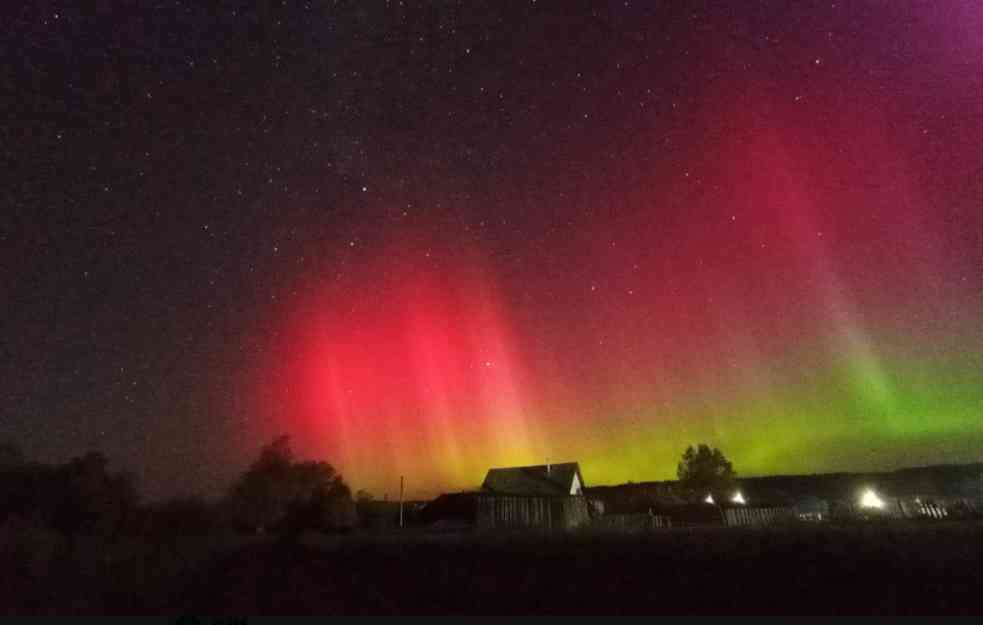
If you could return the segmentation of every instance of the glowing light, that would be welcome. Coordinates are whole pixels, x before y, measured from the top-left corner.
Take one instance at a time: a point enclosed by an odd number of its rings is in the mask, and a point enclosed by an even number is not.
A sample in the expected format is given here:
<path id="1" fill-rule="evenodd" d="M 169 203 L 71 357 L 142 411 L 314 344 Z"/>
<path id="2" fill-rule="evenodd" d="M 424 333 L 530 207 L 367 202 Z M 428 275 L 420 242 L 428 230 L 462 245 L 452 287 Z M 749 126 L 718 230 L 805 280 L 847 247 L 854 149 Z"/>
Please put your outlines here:
<path id="1" fill-rule="evenodd" d="M 712 494 L 708 494 L 704 500 L 704 502 L 710 504 L 714 504 L 715 502 L 714 498 L 713 498 Z"/>
<path id="2" fill-rule="evenodd" d="M 873 509 L 883 509 L 885 505 L 884 501 L 871 489 L 866 489 L 863 493 L 860 500 L 860 505 L 862 508 Z"/>
<path id="3" fill-rule="evenodd" d="M 747 503 L 743 495 L 740 491 L 737 491 L 731 499 L 732 502 L 743 505 Z"/>

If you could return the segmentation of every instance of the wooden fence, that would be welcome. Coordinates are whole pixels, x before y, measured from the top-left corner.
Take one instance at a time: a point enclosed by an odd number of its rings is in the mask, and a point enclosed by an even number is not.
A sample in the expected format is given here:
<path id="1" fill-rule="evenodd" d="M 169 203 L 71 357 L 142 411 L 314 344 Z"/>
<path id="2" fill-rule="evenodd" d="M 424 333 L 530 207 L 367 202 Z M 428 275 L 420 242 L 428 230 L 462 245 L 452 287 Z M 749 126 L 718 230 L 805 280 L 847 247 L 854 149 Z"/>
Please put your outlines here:
<path id="1" fill-rule="evenodd" d="M 657 529 L 667 529 L 672 527 L 672 519 L 668 516 L 643 513 L 635 514 L 608 514 L 594 519 L 594 528 L 623 532 L 639 532 Z"/>
<path id="2" fill-rule="evenodd" d="M 550 497 L 483 494 L 478 496 L 477 517 L 477 527 L 485 529 L 510 529 L 531 528 L 554 529 L 570 529 L 586 525 L 591 521 L 585 497 L 579 496 Z"/>
<path id="3" fill-rule="evenodd" d="M 730 526 L 760 526 L 769 525 L 779 521 L 790 520 L 795 516 L 789 508 L 779 507 L 745 507 L 728 507 L 722 509 L 722 514 L 725 525 Z"/>
<path id="4" fill-rule="evenodd" d="M 981 510 L 971 498 L 955 497 L 933 497 L 919 498 L 906 497 L 897 499 L 896 504 L 901 516 L 912 519 L 924 518 L 931 519 L 966 518 L 979 518 Z"/>

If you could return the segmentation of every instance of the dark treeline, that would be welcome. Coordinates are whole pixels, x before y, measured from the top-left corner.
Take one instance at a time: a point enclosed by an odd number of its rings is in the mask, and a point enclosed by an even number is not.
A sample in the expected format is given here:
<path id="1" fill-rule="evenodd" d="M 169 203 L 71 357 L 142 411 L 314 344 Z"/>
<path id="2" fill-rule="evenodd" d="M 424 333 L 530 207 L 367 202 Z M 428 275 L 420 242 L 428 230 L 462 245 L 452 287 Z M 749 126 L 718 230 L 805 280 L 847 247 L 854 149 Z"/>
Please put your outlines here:
<path id="1" fill-rule="evenodd" d="M 61 465 L 50 465 L 27 461 L 8 444 L 0 462 L 0 520 L 17 519 L 21 522 L 44 526 L 64 533 L 114 533 L 136 524 L 139 500 L 133 479 L 128 474 L 109 472 L 108 459 L 100 452 L 90 452 Z"/>
<path id="2" fill-rule="evenodd" d="M 257 457 L 220 498 L 184 497 L 152 502 L 142 501 L 134 477 L 115 468 L 104 454 L 94 451 L 60 464 L 49 464 L 28 460 L 16 444 L 0 443 L 0 563 L 0 615 L 169 613 L 195 611 L 196 602 L 226 591 L 213 573 L 215 563 L 260 543 L 289 551 L 312 534 L 327 539 L 356 528 L 383 529 L 395 527 L 399 517 L 398 503 L 373 500 L 367 492 L 359 492 L 356 501 L 342 476 L 327 462 L 295 459 L 287 437 L 280 437 L 261 449 Z"/>
<path id="3" fill-rule="evenodd" d="M 236 481 L 224 497 L 214 501 L 192 496 L 156 502 L 142 502 L 134 478 L 126 472 L 112 470 L 109 459 L 101 452 L 93 451 L 62 464 L 46 464 L 28 460 L 15 444 L 0 444 L 0 523 L 4 528 L 30 526 L 70 535 L 120 536 L 125 535 L 180 536 L 203 535 L 222 530 L 244 531 L 252 533 L 346 530 L 356 525 L 356 507 L 349 487 L 329 463 L 321 461 L 299 461 L 294 458 L 287 437 L 280 437 L 262 449 L 258 457 Z"/>

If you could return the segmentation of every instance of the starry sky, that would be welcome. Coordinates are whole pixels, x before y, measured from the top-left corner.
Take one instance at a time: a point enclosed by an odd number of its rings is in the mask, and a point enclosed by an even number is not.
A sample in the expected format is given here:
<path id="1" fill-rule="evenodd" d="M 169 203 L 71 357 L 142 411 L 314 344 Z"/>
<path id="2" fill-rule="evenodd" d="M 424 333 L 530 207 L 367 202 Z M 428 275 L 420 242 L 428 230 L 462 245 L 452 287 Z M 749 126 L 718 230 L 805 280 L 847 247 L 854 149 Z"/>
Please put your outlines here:
<path id="1" fill-rule="evenodd" d="M 685 445 L 705 441 L 722 448 L 740 474 L 886 469 L 904 465 L 983 460 L 983 9 L 973 0 L 890 2 L 537 2 L 138 3 L 124 8 L 41 2 L 8 11 L 4 39 L 0 253 L 0 438 L 16 441 L 33 458 L 55 462 L 98 448 L 135 476 L 147 496 L 221 492 L 273 435 L 288 433 L 299 455 L 332 461 L 354 487 L 392 496 L 404 474 L 411 497 L 476 486 L 489 466 L 580 460 L 588 484 L 671 478 Z"/>

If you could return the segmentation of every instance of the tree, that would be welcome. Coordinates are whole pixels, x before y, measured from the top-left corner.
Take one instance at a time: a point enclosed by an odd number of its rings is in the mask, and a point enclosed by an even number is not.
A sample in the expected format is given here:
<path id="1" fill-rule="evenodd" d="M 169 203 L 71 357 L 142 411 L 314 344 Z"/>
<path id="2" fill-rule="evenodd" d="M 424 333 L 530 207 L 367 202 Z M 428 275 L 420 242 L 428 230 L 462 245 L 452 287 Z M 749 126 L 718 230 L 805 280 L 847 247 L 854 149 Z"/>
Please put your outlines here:
<path id="1" fill-rule="evenodd" d="M 218 528 L 217 509 L 209 502 L 198 495 L 176 497 L 148 505 L 143 508 L 143 516 L 140 530 L 157 539 L 172 539 L 190 536 L 206 536 Z"/>
<path id="2" fill-rule="evenodd" d="M 0 467 L 18 466 L 25 464 L 25 457 L 20 447 L 15 443 L 11 441 L 0 441 Z"/>
<path id="3" fill-rule="evenodd" d="M 693 491 L 701 497 L 708 493 L 713 495 L 717 501 L 724 497 L 729 497 L 735 485 L 736 474 L 731 463 L 726 458 L 720 450 L 705 444 L 699 444 L 696 448 L 689 446 L 684 453 L 677 469 L 677 475 L 680 485 L 685 489 Z"/>
<path id="4" fill-rule="evenodd" d="M 99 533 L 106 534 L 120 531 L 137 508 L 139 500 L 133 475 L 123 472 L 112 473 L 108 470 L 109 460 L 102 452 L 91 451 L 80 457 L 74 458 L 65 464 L 54 468 L 46 493 L 47 501 L 44 505 L 52 510 L 52 525 L 57 529 L 67 532 Z"/>
<path id="5" fill-rule="evenodd" d="M 352 526 L 354 519 L 354 506 L 349 489 L 342 478 L 329 463 L 321 461 L 295 462 L 288 437 L 280 436 L 262 449 L 258 458 L 232 487 L 227 501 L 228 509 L 236 522 L 250 527 L 293 530 L 312 529 L 333 529 Z"/>

